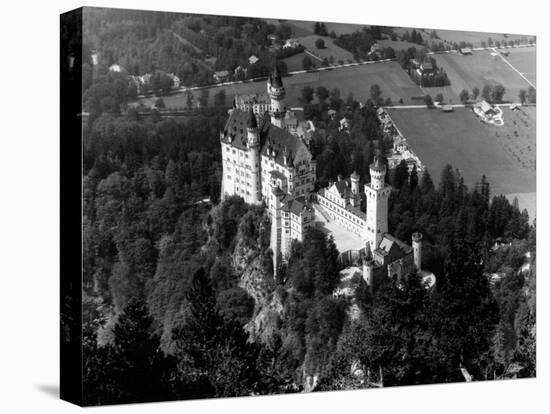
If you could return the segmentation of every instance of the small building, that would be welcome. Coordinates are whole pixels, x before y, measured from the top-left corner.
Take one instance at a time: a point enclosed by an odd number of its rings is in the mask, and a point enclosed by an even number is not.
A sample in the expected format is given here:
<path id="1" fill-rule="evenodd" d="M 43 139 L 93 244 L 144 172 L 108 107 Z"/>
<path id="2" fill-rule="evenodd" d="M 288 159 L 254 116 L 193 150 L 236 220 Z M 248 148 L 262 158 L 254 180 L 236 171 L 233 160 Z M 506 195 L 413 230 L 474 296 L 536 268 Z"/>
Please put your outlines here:
<path id="1" fill-rule="evenodd" d="M 109 71 L 112 72 L 119 73 L 124 71 L 124 68 L 121 66 L 117 64 L 114 64 L 109 67 Z"/>
<path id="2" fill-rule="evenodd" d="M 269 41 L 273 44 L 279 41 L 279 39 L 277 35 L 275 34 L 269 34 L 267 37 Z"/>
<path id="3" fill-rule="evenodd" d="M 463 47 L 465 48 L 460 48 L 459 51 L 462 55 L 472 55 L 472 49 L 468 47 Z"/>
<path id="4" fill-rule="evenodd" d="M 420 64 L 420 68 L 419 68 L 422 74 L 423 75 L 431 73 L 434 71 L 434 67 L 431 61 L 427 60 L 425 60 Z"/>
<path id="5" fill-rule="evenodd" d="M 233 72 L 236 80 L 243 80 L 246 78 L 248 70 L 240 65 L 236 67 Z"/>
<path id="6" fill-rule="evenodd" d="M 288 48 L 295 48 L 300 46 L 300 44 L 298 40 L 296 39 L 294 39 L 290 38 L 292 39 L 287 39 L 285 43 L 283 45 L 283 49 Z"/>
<path id="7" fill-rule="evenodd" d="M 168 73 L 167 75 L 171 78 L 172 82 L 172 89 L 179 89 L 180 87 L 180 78 L 176 75 L 173 73 Z"/>
<path id="8" fill-rule="evenodd" d="M 342 131 L 348 131 L 350 127 L 350 121 L 345 117 L 338 122 L 340 123 L 339 130 Z"/>
<path id="9" fill-rule="evenodd" d="M 250 65 L 254 65 L 255 64 L 260 60 L 257 56 L 253 55 L 251 55 L 248 59 Z"/>
<path id="10" fill-rule="evenodd" d="M 221 71 L 218 71 L 214 73 L 213 77 L 216 82 L 224 82 L 228 80 L 229 78 L 229 71 L 225 70 Z"/>
<path id="11" fill-rule="evenodd" d="M 453 112 L 454 110 L 453 106 L 448 104 L 446 105 L 441 106 L 441 111 L 444 112 Z"/>
<path id="12" fill-rule="evenodd" d="M 490 117 L 494 116 L 497 112 L 493 106 L 483 99 L 482 101 L 477 104 L 476 105 L 479 110 L 486 116 L 490 118 Z"/>

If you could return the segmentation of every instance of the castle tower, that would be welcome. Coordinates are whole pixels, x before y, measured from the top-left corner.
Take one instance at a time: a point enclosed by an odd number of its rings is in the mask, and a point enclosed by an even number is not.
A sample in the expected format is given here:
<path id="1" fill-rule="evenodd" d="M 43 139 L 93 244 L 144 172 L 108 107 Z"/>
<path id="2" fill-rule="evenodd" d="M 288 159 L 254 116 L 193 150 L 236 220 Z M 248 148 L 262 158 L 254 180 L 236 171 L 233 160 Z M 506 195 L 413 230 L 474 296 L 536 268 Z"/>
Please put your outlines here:
<path id="1" fill-rule="evenodd" d="M 373 282 L 374 262 L 371 251 L 370 245 L 367 241 L 366 246 L 366 253 L 363 259 L 363 278 L 368 286 L 372 291 Z"/>
<path id="2" fill-rule="evenodd" d="M 267 84 L 267 91 L 271 101 L 271 106 L 270 115 L 272 124 L 282 128 L 284 127 L 285 109 L 284 101 L 285 91 L 279 71 L 276 64 L 273 73 L 269 76 Z"/>
<path id="3" fill-rule="evenodd" d="M 262 197 L 261 196 L 260 160 L 260 141 L 258 127 L 256 117 L 251 106 L 247 122 L 247 146 L 249 150 L 250 179 L 251 197 L 249 201 L 252 204 L 261 204 Z"/>
<path id="4" fill-rule="evenodd" d="M 421 271 L 422 247 L 422 240 L 423 236 L 420 232 L 416 232 L 412 234 L 412 240 L 413 254 L 414 266 L 416 271 L 419 272 Z"/>
<path id="5" fill-rule="evenodd" d="M 355 170 L 351 175 L 350 177 L 351 183 L 351 188 L 352 196 L 350 200 L 351 204 L 355 207 L 359 207 L 360 203 L 359 184 L 360 177 Z"/>
<path id="6" fill-rule="evenodd" d="M 370 244 L 371 250 L 376 250 L 384 234 L 388 232 L 388 200 L 391 190 L 391 186 L 385 184 L 386 166 L 377 154 L 374 161 L 370 166 L 371 183 L 365 185 L 364 190 L 366 197 L 366 220 L 364 232 L 366 242 Z"/>

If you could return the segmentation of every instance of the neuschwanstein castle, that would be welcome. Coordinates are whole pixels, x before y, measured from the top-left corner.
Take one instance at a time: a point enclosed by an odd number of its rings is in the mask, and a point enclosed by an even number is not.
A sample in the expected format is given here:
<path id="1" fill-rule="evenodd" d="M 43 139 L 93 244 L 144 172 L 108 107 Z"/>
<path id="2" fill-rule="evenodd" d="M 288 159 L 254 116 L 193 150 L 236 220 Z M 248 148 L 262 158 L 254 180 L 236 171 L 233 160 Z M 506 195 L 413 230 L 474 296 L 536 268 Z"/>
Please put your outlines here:
<path id="1" fill-rule="evenodd" d="M 348 181 L 341 178 L 330 186 L 315 192 L 316 162 L 312 157 L 307 142 L 299 132 L 307 128 L 306 122 L 297 120 L 284 102 L 285 90 L 280 74 L 276 68 L 268 78 L 266 95 L 248 95 L 235 97 L 233 108 L 229 112 L 229 117 L 220 136 L 223 163 L 222 199 L 235 195 L 242 197 L 249 204 L 265 204 L 272 222 L 271 237 L 275 272 L 281 258 L 284 262 L 289 256 L 292 240 L 303 241 L 305 229 L 316 224 L 316 210 L 351 232 L 361 236 L 364 242 L 357 250 L 340 253 L 363 263 L 363 276 L 371 287 L 376 277 L 384 275 L 398 279 L 414 271 L 421 272 L 421 234 L 413 234 L 412 247 L 388 234 L 388 203 L 391 187 L 385 183 L 386 166 L 377 156 L 370 166 L 371 182 L 364 186 L 366 201 L 366 214 L 360 208 L 359 174 L 353 173 Z"/>

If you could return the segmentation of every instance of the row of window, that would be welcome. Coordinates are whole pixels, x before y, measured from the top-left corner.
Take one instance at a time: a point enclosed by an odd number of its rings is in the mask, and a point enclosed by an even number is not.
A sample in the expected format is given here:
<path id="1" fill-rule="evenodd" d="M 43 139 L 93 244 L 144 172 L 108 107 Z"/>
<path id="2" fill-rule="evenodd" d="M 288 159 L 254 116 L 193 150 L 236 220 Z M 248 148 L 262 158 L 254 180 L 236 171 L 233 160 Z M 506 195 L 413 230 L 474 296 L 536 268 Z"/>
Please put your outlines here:
<path id="1" fill-rule="evenodd" d="M 321 196 L 320 195 L 319 199 L 322 205 L 326 206 L 329 210 L 337 212 L 339 214 L 352 222 L 361 225 L 365 222 L 354 214 L 349 212 L 338 205 L 335 206 L 333 205 L 337 203 L 332 203 L 328 200 Z"/>

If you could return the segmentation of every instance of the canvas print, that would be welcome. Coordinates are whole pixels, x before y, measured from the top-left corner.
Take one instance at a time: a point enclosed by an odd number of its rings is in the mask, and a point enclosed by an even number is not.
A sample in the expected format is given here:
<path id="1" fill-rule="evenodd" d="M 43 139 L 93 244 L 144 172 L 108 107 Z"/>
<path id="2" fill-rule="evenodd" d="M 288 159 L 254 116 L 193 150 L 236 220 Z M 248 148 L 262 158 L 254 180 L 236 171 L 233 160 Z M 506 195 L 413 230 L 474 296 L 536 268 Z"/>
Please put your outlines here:
<path id="1" fill-rule="evenodd" d="M 62 146 L 77 143 L 76 152 L 61 157 L 80 165 L 61 175 L 75 177 L 81 203 L 81 243 L 64 242 L 82 250 L 80 268 L 69 276 L 73 291 L 62 296 L 62 332 L 67 372 L 61 387 L 78 386 L 73 402 L 91 405 L 377 388 L 410 385 L 487 381 L 536 377 L 536 37 L 532 34 L 470 32 L 440 28 L 401 27 L 289 20 L 267 17 L 205 15 L 87 7 L 61 16 L 62 82 L 68 95 L 77 93 L 75 107 L 61 101 L 78 127 L 62 136 Z"/>

